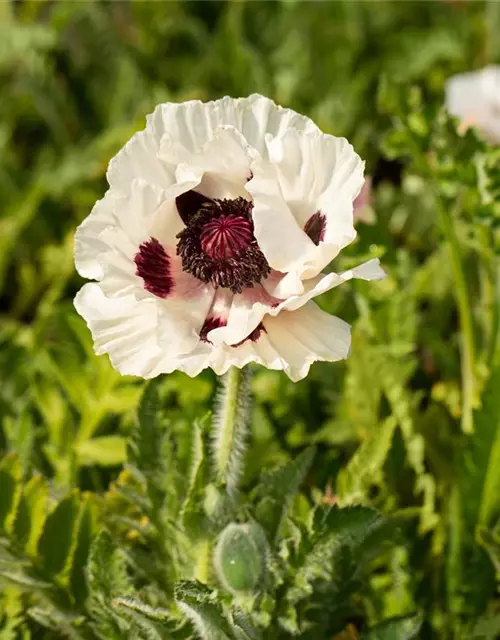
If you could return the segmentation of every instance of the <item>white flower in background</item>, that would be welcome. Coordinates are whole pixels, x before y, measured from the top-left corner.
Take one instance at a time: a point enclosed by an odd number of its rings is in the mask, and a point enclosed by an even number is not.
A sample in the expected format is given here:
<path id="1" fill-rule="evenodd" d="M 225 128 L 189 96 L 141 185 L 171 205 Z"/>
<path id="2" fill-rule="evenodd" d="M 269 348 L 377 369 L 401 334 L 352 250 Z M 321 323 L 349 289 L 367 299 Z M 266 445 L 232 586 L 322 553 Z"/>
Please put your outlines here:
<path id="1" fill-rule="evenodd" d="M 462 129 L 464 130 L 470 126 L 476 126 L 488 141 L 495 143 L 500 143 L 500 66 L 487 66 L 481 70 L 457 75 L 449 79 L 446 84 L 446 106 L 449 112 L 462 120 Z"/>
<path id="2" fill-rule="evenodd" d="M 323 134 L 311 120 L 256 94 L 245 99 L 224 98 L 207 104 L 197 101 L 161 104 L 147 119 L 146 130 L 135 134 L 111 162 L 107 174 L 110 188 L 75 234 L 76 267 L 82 276 L 98 281 L 84 285 L 75 298 L 75 305 L 92 332 L 97 354 L 108 353 L 114 366 L 122 373 L 150 377 L 178 369 L 194 376 L 208 366 L 221 375 L 232 365 L 239 367 L 253 361 L 272 369 L 283 370 L 295 381 L 304 377 L 315 360 L 334 361 L 347 357 L 350 345 L 350 325 L 322 311 L 311 299 L 351 278 L 378 279 L 384 275 L 376 259 L 347 272 L 323 274 L 322 270 L 347 245 L 354 240 L 353 203 L 363 184 L 363 163 L 347 140 Z"/>

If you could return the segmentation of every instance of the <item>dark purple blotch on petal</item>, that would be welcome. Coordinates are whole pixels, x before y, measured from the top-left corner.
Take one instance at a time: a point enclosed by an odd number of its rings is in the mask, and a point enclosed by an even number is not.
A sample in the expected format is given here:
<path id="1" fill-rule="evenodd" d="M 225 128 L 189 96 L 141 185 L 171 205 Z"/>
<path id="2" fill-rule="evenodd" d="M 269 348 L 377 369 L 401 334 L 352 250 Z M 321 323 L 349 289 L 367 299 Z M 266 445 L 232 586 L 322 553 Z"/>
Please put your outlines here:
<path id="1" fill-rule="evenodd" d="M 325 231 L 326 227 L 326 216 L 319 211 L 318 211 L 309 218 L 304 227 L 305 232 L 313 242 L 316 246 L 317 245 L 324 240 Z"/>
<path id="2" fill-rule="evenodd" d="M 183 222 L 187 225 L 192 217 L 205 205 L 212 203 L 212 200 L 193 190 L 191 190 L 182 194 L 176 198 L 176 204 L 178 212 Z"/>
<path id="3" fill-rule="evenodd" d="M 246 341 L 250 340 L 253 342 L 257 342 L 260 337 L 262 333 L 267 333 L 267 332 L 262 322 L 260 322 L 254 330 L 247 336 L 239 342 L 230 346 L 234 347 L 238 347 L 245 343 Z"/>
<path id="4" fill-rule="evenodd" d="M 226 326 L 226 321 L 219 317 L 211 316 L 212 317 L 207 317 L 200 331 L 200 340 L 203 342 L 212 344 L 210 340 L 207 337 L 208 333 L 214 329 Z"/>
<path id="5" fill-rule="evenodd" d="M 155 238 L 151 238 L 139 245 L 139 250 L 136 254 L 134 259 L 136 266 L 136 275 L 140 276 L 144 282 L 144 288 L 156 296 L 162 298 L 166 298 L 173 291 L 173 280 L 171 272 L 171 261 L 163 245 Z"/>

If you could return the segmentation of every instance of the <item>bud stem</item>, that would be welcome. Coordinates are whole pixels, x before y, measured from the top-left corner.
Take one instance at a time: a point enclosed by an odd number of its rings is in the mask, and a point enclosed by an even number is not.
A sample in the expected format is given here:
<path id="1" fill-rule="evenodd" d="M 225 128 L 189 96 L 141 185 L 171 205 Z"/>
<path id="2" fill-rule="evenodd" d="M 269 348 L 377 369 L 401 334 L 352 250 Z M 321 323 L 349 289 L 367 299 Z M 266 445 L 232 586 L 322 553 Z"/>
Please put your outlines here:
<path id="1" fill-rule="evenodd" d="M 250 373 L 248 368 L 240 369 L 232 366 L 222 379 L 223 385 L 217 399 L 212 428 L 213 442 L 213 455 L 217 479 L 220 483 L 224 483 L 230 496 L 235 498 L 243 470 L 243 458 L 246 447 L 247 435 L 250 410 Z"/>

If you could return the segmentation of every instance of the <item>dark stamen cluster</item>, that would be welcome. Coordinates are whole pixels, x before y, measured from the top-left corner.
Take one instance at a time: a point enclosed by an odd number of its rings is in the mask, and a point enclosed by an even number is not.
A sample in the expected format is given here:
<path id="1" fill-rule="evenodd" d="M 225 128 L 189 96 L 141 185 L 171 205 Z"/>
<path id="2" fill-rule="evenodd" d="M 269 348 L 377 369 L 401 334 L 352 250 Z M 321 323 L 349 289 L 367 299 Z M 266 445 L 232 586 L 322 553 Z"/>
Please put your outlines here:
<path id="1" fill-rule="evenodd" d="M 183 269 L 204 282 L 210 282 L 216 287 L 230 288 L 234 293 L 240 293 L 243 289 L 254 286 L 270 273 L 270 268 L 253 235 L 252 203 L 240 197 L 236 199 L 209 200 L 202 203 L 198 211 L 190 216 L 186 226 L 178 235 L 177 254 L 181 257 Z"/>

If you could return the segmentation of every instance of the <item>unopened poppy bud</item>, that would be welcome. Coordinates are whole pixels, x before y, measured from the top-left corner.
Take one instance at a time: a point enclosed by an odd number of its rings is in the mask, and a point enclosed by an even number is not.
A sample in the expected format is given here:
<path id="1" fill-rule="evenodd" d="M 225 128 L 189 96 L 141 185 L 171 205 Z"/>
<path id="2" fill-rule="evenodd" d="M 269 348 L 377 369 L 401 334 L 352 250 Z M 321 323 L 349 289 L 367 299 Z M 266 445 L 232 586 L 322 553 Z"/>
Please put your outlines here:
<path id="1" fill-rule="evenodd" d="M 267 544 L 264 533 L 258 524 L 241 524 L 231 523 L 221 532 L 215 551 L 214 562 L 217 576 L 226 589 L 234 593 L 252 591 L 258 588 L 264 576 L 266 562 Z"/>

